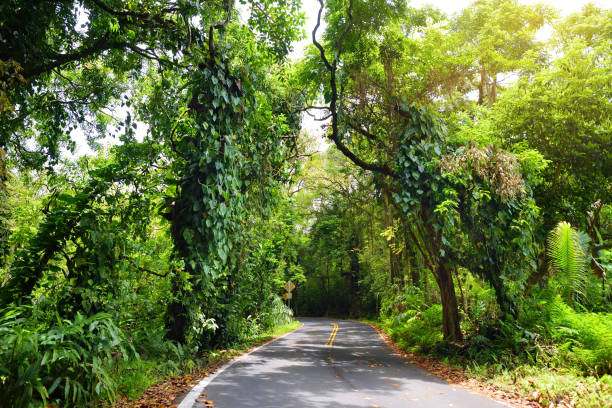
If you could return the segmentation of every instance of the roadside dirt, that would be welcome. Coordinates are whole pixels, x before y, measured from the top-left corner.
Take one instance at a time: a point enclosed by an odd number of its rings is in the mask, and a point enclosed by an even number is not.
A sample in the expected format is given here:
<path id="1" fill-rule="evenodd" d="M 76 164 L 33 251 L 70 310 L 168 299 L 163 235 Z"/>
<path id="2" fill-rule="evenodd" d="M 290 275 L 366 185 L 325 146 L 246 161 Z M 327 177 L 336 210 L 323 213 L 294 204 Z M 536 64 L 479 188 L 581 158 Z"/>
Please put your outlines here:
<path id="1" fill-rule="evenodd" d="M 221 366 L 233 358 L 241 354 L 241 353 L 228 358 L 223 358 L 210 364 L 204 368 L 199 369 L 187 374 L 169 377 L 165 378 L 162 382 L 147 389 L 139 399 L 132 401 L 128 401 L 126 397 L 119 397 L 117 401 L 112 405 L 112 408 L 176 408 L 187 393 L 203 378 L 214 372 Z"/>

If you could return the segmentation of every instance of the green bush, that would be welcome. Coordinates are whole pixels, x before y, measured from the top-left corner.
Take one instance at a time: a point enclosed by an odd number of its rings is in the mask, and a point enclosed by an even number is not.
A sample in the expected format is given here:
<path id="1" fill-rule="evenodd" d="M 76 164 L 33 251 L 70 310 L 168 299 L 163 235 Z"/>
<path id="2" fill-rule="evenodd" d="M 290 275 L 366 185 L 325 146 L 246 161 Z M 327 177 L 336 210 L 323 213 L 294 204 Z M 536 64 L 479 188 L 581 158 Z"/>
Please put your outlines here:
<path id="1" fill-rule="evenodd" d="M 579 313 L 566 304 L 558 296 L 551 301 L 543 304 L 540 322 L 545 335 L 558 347 L 558 352 L 555 357 L 563 364 L 569 364 L 580 368 L 587 374 L 612 374 L 612 314 L 606 313 Z"/>
<path id="2" fill-rule="evenodd" d="M 415 310 L 409 310 L 387 320 L 386 324 L 390 329 L 392 336 L 403 349 L 412 352 L 429 352 L 434 350 L 442 341 L 442 305 L 435 304 L 426 309 L 422 312 Z"/>
<path id="3" fill-rule="evenodd" d="M 269 300 L 260 314 L 259 321 L 264 331 L 272 329 L 272 328 L 288 324 L 293 320 L 293 312 L 290 308 L 286 306 L 281 298 L 275 295 L 269 298 Z"/>
<path id="4" fill-rule="evenodd" d="M 475 364 L 497 364 L 503 366 L 511 366 L 519 361 L 525 361 L 534 362 L 538 351 L 536 344 L 537 335 L 521 326 L 519 322 L 508 316 L 506 320 L 486 320 L 482 325 L 478 326 L 476 332 L 466 338 L 465 347 L 454 351 L 460 356 Z"/>
<path id="5" fill-rule="evenodd" d="M 11 401 L 13 408 L 28 407 L 41 407 L 51 403 L 63 406 L 85 406 L 98 399 L 115 397 L 116 387 L 112 374 L 118 359 L 125 358 L 134 353 L 131 347 L 127 347 L 121 332 L 115 325 L 110 315 L 101 313 L 88 317 L 78 314 L 71 320 L 57 318 L 57 324 L 47 328 L 41 323 L 37 326 L 27 316 L 27 309 L 22 307 L 5 310 L 0 317 L 0 401 Z"/>

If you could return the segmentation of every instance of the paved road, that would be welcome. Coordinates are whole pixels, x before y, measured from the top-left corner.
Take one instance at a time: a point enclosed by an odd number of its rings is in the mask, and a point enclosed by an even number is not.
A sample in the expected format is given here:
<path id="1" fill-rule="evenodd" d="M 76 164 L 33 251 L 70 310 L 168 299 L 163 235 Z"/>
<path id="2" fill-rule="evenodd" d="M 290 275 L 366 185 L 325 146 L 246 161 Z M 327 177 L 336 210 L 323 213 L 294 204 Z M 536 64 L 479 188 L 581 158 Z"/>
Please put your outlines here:
<path id="1" fill-rule="evenodd" d="M 408 363 L 389 349 L 372 327 L 360 323 L 337 320 L 304 318 L 302 328 L 243 357 L 212 380 L 204 390 L 217 408 L 336 407 L 346 408 L 361 407 L 430 407 L 501 408 L 502 404 L 471 393 L 448 384 L 444 381 Z M 197 401 L 193 408 L 205 408 L 205 404 Z"/>

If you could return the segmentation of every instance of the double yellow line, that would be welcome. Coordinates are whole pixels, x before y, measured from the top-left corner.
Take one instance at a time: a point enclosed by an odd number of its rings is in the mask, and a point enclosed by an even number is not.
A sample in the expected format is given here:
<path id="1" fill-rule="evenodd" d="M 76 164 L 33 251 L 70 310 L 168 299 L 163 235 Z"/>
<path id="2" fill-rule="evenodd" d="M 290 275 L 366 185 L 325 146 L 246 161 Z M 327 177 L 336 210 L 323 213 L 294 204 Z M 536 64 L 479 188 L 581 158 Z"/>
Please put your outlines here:
<path id="1" fill-rule="evenodd" d="M 337 334 L 339 326 L 335 323 L 331 323 L 333 326 L 334 327 L 332 331 L 326 344 L 326 345 L 331 347 L 332 346 Z"/>

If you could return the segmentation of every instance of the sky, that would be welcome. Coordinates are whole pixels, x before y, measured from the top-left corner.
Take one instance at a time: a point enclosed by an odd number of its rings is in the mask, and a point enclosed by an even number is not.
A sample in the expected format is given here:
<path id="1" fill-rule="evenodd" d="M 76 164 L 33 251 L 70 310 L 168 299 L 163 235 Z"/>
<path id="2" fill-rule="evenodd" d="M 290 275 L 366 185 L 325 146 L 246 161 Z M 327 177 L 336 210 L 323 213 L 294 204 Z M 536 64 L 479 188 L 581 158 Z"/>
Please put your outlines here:
<path id="1" fill-rule="evenodd" d="M 589 1 L 585 0 L 558 0 L 550 1 L 542 0 L 538 1 L 534 0 L 520 0 L 519 3 L 528 5 L 539 4 L 546 4 L 551 5 L 558 9 L 565 15 L 578 11 L 585 5 L 589 3 L 593 3 L 603 8 L 610 7 L 610 0 L 593 0 Z M 468 6 L 473 2 L 470 0 L 414 0 L 409 3 L 413 6 L 421 6 L 427 4 L 434 6 L 450 14 L 462 10 Z"/>
<path id="2" fill-rule="evenodd" d="M 304 28 L 306 31 L 306 38 L 294 45 L 294 49 L 290 56 L 294 60 L 299 59 L 303 54 L 304 48 L 311 43 L 311 34 L 316 23 L 316 19 L 319 8 L 319 4 L 318 0 L 302 0 L 302 8 L 306 15 L 306 22 Z M 536 4 L 540 3 L 552 5 L 560 11 L 562 17 L 578 11 L 585 5 L 589 3 L 593 3 L 602 8 L 609 8 L 611 4 L 611 0 L 557 0 L 551 1 L 543 0 L 539 1 L 535 0 L 518 0 L 522 4 Z M 440 9 L 449 15 L 457 12 L 469 6 L 474 0 L 413 0 L 408 3 L 414 7 L 419 7 L 425 5 L 430 5 Z M 326 144 L 322 137 L 321 122 L 314 121 L 310 117 L 306 116 L 303 122 L 303 128 L 320 139 L 321 143 L 319 143 L 320 149 L 326 149 Z M 74 155 L 65 152 L 66 156 L 71 157 L 79 156 L 94 153 L 88 146 L 84 136 L 80 130 L 76 130 L 73 136 L 77 143 L 77 148 Z M 539 40 L 546 40 L 550 33 L 550 27 L 545 27 L 539 32 L 537 36 Z M 137 131 L 137 138 L 142 138 L 146 129 L 145 124 L 139 123 Z M 107 138 L 100 141 L 103 145 L 113 144 L 117 142 L 108 136 Z M 319 28 L 318 39 L 324 30 L 324 25 Z M 118 116 L 124 116 L 126 112 L 117 112 Z"/>

